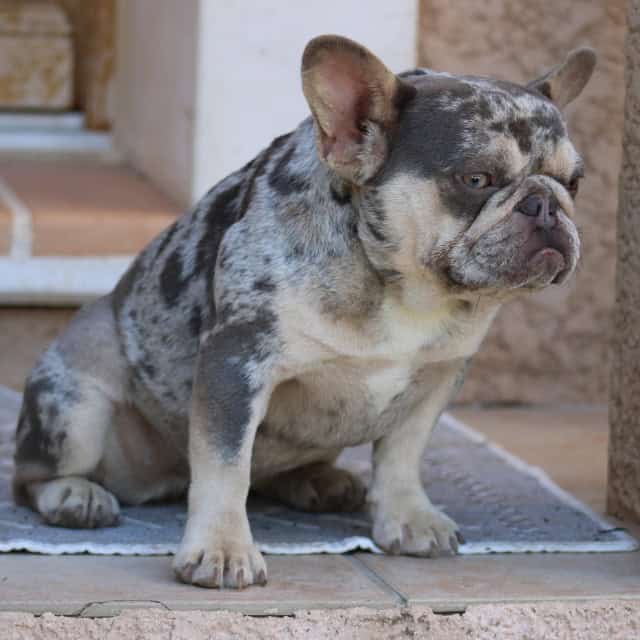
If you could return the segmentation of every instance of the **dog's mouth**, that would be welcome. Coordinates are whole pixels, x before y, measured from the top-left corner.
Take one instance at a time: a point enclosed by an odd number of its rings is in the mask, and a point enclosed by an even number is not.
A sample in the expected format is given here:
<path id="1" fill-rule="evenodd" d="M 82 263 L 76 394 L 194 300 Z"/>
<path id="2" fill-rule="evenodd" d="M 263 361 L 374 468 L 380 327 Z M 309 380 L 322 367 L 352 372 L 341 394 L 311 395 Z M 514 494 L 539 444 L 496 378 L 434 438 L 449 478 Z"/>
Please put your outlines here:
<path id="1" fill-rule="evenodd" d="M 505 225 L 497 229 L 493 237 L 488 234 L 474 241 L 461 245 L 447 254 L 445 274 L 451 284 L 473 290 L 483 288 L 512 290 L 521 288 L 530 289 L 540 289 L 552 284 L 563 284 L 571 275 L 576 263 L 578 249 L 569 232 L 561 228 L 549 230 L 515 228 Z"/>
<path id="2" fill-rule="evenodd" d="M 532 271 L 546 273 L 550 274 L 554 273 L 556 274 L 551 281 L 551 284 L 559 284 L 564 281 L 568 275 L 567 261 L 561 251 L 553 247 L 545 247 L 535 252 L 533 256 L 529 259 L 529 265 Z"/>
<path id="3" fill-rule="evenodd" d="M 571 272 L 571 247 L 568 239 L 565 234 L 556 232 L 547 232 L 534 235 L 530 242 L 533 246 L 529 248 L 529 257 L 527 261 L 527 266 L 532 272 L 539 273 L 551 284 L 561 284 L 568 278 Z"/>

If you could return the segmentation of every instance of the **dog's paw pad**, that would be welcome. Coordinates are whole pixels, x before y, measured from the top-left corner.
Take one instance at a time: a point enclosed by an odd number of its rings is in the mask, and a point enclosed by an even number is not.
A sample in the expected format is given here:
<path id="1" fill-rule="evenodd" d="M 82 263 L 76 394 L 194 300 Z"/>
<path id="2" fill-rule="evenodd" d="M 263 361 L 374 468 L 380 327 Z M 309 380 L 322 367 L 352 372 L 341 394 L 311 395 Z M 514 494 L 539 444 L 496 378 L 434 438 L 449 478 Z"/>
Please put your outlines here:
<path id="1" fill-rule="evenodd" d="M 267 576 L 266 567 L 261 554 L 253 544 L 243 545 L 235 545 L 222 546 L 216 549 L 214 544 L 212 550 L 201 549 L 187 550 L 180 550 L 174 560 L 173 566 L 175 574 L 182 582 L 208 588 L 222 588 L 227 587 L 239 589 L 243 589 L 253 584 L 265 585 Z"/>
<path id="2" fill-rule="evenodd" d="M 396 555 L 403 554 L 430 557 L 454 554 L 458 552 L 460 535 L 456 524 L 447 516 L 434 508 L 426 508 L 415 509 L 404 517 L 397 515 L 377 518 L 374 524 L 373 537 L 377 544 L 388 553 Z"/>
<path id="3" fill-rule="evenodd" d="M 113 526 L 118 525 L 120 512 L 119 505 L 115 496 L 101 486 L 84 478 L 68 477 L 47 482 L 39 491 L 37 499 L 37 507 L 46 522 L 51 525 L 72 528 L 93 528 Z"/>

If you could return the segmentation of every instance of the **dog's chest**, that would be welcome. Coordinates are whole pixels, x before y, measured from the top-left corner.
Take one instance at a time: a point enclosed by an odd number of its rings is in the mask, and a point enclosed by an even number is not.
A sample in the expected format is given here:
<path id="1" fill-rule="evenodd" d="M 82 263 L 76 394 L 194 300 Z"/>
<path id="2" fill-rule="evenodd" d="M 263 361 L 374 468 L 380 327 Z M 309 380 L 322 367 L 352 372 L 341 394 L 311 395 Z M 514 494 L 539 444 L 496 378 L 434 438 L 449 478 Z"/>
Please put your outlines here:
<path id="1" fill-rule="evenodd" d="M 352 445 L 377 439 L 398 423 L 406 410 L 429 392 L 428 385 L 421 384 L 420 372 L 428 363 L 428 346 L 440 340 L 445 332 L 442 313 L 411 315 L 390 306 L 383 309 L 375 325 L 359 330 L 338 325 L 324 326 L 305 323 L 307 330 L 313 330 L 313 340 L 296 344 L 297 353 L 304 353 L 313 364 L 274 392 L 267 419 L 271 427 L 289 439 L 316 446 L 339 447 Z"/>
<path id="2" fill-rule="evenodd" d="M 411 383 L 412 373 L 411 362 L 405 361 L 388 362 L 383 366 L 362 370 L 362 387 L 374 418 L 379 417 L 391 403 L 394 398 L 399 400 Z"/>
<path id="3" fill-rule="evenodd" d="M 432 374 L 443 362 L 463 360 L 475 352 L 488 323 L 471 326 L 455 316 L 455 308 L 445 307 L 422 313 L 416 313 L 395 305 L 384 304 L 374 323 L 359 327 L 326 322 L 306 311 L 310 306 L 298 307 L 296 325 L 288 325 L 288 349 L 305 368 L 274 391 L 267 416 L 268 427 L 286 439 L 302 445 L 321 447 L 343 447 L 377 439 L 402 422 L 410 410 L 428 396 L 436 385 L 447 382 Z"/>
<path id="4" fill-rule="evenodd" d="M 361 361 L 346 359 L 329 362 L 282 385 L 273 394 L 267 418 L 268 427 L 289 440 L 308 446 L 325 448 L 349 446 L 377 439 L 388 430 L 393 422 L 390 415 L 397 416 L 415 395 L 414 367 L 410 359 Z"/>

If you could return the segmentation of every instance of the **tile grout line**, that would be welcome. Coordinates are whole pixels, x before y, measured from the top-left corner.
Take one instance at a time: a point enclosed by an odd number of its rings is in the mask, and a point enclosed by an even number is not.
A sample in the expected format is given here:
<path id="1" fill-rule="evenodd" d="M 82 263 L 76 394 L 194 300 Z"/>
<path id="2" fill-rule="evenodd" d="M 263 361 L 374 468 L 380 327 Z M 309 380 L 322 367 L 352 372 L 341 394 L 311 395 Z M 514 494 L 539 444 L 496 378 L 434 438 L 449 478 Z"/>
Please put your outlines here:
<path id="1" fill-rule="evenodd" d="M 0 177 L 0 200 L 6 205 L 12 216 L 11 243 L 9 257 L 13 259 L 28 259 L 32 253 L 32 243 L 33 239 L 32 226 L 32 214 L 28 207 L 24 204 L 10 187 L 4 179 Z"/>
<path id="2" fill-rule="evenodd" d="M 404 607 L 408 606 L 409 602 L 408 598 L 399 591 L 385 579 L 363 561 L 355 555 L 347 555 L 346 557 L 363 573 L 371 580 L 375 583 L 382 589 L 397 600 L 397 606 Z"/>

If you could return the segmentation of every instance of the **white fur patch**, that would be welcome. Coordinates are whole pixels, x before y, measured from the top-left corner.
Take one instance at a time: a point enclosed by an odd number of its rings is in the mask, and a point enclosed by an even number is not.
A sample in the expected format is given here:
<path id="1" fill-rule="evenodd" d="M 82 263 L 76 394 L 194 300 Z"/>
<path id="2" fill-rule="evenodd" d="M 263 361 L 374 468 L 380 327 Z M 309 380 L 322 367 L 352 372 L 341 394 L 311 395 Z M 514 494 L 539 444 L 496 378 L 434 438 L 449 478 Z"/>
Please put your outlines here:
<path id="1" fill-rule="evenodd" d="M 419 309 L 414 309 L 387 298 L 383 304 L 381 320 L 385 338 L 374 348 L 375 355 L 385 356 L 395 359 L 400 354 L 414 354 L 423 347 L 441 338 L 445 331 L 447 321 L 451 319 L 452 313 L 448 304 L 427 310 Z"/>
<path id="2" fill-rule="evenodd" d="M 369 395 L 377 413 L 382 413 L 389 404 L 393 397 L 405 390 L 409 384 L 411 375 L 410 367 L 408 363 L 399 363 L 387 366 L 383 368 L 377 369 L 366 375 L 365 382 Z"/>

